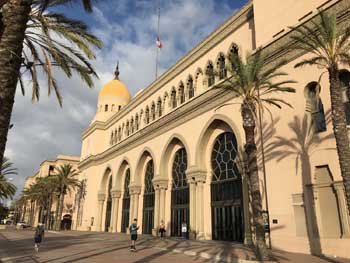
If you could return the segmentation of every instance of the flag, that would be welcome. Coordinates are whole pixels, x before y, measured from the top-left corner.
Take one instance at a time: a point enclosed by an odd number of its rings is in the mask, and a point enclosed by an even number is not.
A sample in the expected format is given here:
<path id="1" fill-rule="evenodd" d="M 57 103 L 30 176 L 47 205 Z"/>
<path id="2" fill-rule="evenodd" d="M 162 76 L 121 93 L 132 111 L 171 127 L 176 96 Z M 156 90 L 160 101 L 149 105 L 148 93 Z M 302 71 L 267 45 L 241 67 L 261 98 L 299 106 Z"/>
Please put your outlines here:
<path id="1" fill-rule="evenodd" d="M 157 37 L 156 44 L 158 48 L 162 48 L 163 46 L 161 42 L 159 37 Z"/>

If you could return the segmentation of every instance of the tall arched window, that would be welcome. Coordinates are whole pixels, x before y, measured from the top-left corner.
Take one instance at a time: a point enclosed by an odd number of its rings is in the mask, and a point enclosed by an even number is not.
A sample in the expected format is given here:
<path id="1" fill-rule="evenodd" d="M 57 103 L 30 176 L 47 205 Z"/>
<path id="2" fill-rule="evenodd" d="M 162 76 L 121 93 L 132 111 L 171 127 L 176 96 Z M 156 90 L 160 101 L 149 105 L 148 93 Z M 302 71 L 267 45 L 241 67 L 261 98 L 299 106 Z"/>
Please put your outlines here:
<path id="1" fill-rule="evenodd" d="M 139 129 L 139 116 L 140 115 L 136 114 L 135 119 L 135 130 L 138 131 Z"/>
<path id="2" fill-rule="evenodd" d="M 211 190 L 212 223 L 212 232 L 214 240 L 222 240 L 243 242 L 244 225 L 243 214 L 243 204 L 242 183 L 240 174 L 236 163 L 237 155 L 237 141 L 235 135 L 231 132 L 226 132 L 219 135 L 215 140 L 211 156 L 212 175 Z"/>
<path id="3" fill-rule="evenodd" d="M 143 211 L 143 234 L 151 234 L 152 232 L 153 225 L 154 219 L 154 207 L 155 197 L 153 185 L 152 181 L 154 176 L 154 169 L 153 160 L 149 160 L 147 163 L 146 168 L 144 186 L 144 190 Z"/>
<path id="4" fill-rule="evenodd" d="M 130 124 L 131 131 L 131 134 L 135 133 L 134 132 L 134 120 L 132 116 Z"/>
<path id="5" fill-rule="evenodd" d="M 152 122 L 153 121 L 155 121 L 156 117 L 156 107 L 154 102 L 152 102 L 151 111 Z"/>
<path id="6" fill-rule="evenodd" d="M 221 53 L 218 58 L 217 65 L 217 66 L 219 73 L 219 79 L 221 80 L 227 77 L 227 73 L 225 63 L 225 58 L 224 54 Z"/>
<path id="7" fill-rule="evenodd" d="M 157 111 L 158 117 L 161 117 L 162 115 L 162 102 L 161 98 L 158 98 L 157 107 Z"/>
<path id="8" fill-rule="evenodd" d="M 193 80 L 192 76 L 189 76 L 187 83 L 188 91 L 188 96 L 190 100 L 193 96 L 194 98 L 194 89 Z"/>
<path id="9" fill-rule="evenodd" d="M 181 81 L 179 85 L 179 100 L 180 104 L 183 104 L 185 101 L 185 96 L 184 85 L 182 81 Z"/>
<path id="10" fill-rule="evenodd" d="M 339 77 L 342 89 L 344 108 L 346 118 L 346 122 L 348 126 L 350 123 L 350 73 L 346 70 L 342 70 L 339 75 Z"/>
<path id="11" fill-rule="evenodd" d="M 105 108 L 105 112 L 109 111 L 108 110 L 108 105 L 106 103 Z"/>
<path id="12" fill-rule="evenodd" d="M 185 148 L 180 148 L 175 154 L 174 160 L 172 166 L 172 179 L 171 206 L 171 236 L 181 236 L 181 225 L 184 221 L 189 227 L 189 188 L 187 182 L 186 176 L 187 162 L 187 154 Z"/>
<path id="13" fill-rule="evenodd" d="M 319 95 L 320 93 L 320 87 L 317 82 L 312 82 L 307 85 L 305 90 L 306 94 L 306 112 L 310 115 L 311 119 L 311 123 L 316 133 L 326 131 L 326 122 L 324 110 L 323 106 L 322 101 Z"/>
<path id="14" fill-rule="evenodd" d="M 122 130 L 120 126 L 119 125 L 118 132 L 118 140 L 121 141 L 122 137 Z"/>
<path id="15" fill-rule="evenodd" d="M 110 176 L 108 184 L 108 192 L 106 208 L 105 221 L 105 232 L 108 232 L 110 227 L 111 219 L 112 201 L 112 196 L 111 192 L 112 188 L 112 176 Z"/>
<path id="16" fill-rule="evenodd" d="M 214 69 L 213 65 L 211 61 L 209 61 L 206 69 L 206 74 L 208 86 L 209 87 L 215 84 L 215 80 Z"/>
<path id="17" fill-rule="evenodd" d="M 112 130 L 110 140 L 110 145 L 113 145 L 114 139 L 114 133 Z"/>
<path id="18" fill-rule="evenodd" d="M 145 124 L 149 124 L 150 120 L 150 113 L 148 105 L 145 110 Z"/>
<path id="19" fill-rule="evenodd" d="M 173 88 L 171 92 L 171 106 L 172 108 L 176 108 L 177 106 L 177 102 L 176 91 L 174 87 Z"/>
<path id="20" fill-rule="evenodd" d="M 129 136 L 130 134 L 129 120 L 127 120 L 126 124 L 126 128 L 125 132 L 126 136 Z"/>
<path id="21" fill-rule="evenodd" d="M 129 225 L 129 218 L 130 200 L 129 186 L 130 184 L 130 170 L 128 167 L 125 173 L 124 188 L 123 198 L 122 203 L 123 201 L 122 208 L 122 219 L 121 232 L 126 232 L 126 230 Z"/>
<path id="22" fill-rule="evenodd" d="M 117 127 L 114 132 L 114 143 L 117 143 L 118 139 L 118 132 Z"/>

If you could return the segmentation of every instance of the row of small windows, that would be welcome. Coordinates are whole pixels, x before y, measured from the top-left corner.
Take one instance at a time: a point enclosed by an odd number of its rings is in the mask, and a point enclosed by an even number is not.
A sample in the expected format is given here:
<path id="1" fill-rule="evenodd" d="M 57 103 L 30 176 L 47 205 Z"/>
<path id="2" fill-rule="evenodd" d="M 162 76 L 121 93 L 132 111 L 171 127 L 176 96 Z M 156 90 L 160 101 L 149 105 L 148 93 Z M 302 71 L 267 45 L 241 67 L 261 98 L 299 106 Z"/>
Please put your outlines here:
<path id="1" fill-rule="evenodd" d="M 200 76 L 206 77 L 202 80 L 204 86 L 210 87 L 215 84 L 216 79 L 221 80 L 227 77 L 226 60 L 224 53 L 220 52 L 216 61 L 216 71 L 212 61 L 208 61 L 205 70 L 204 75 L 201 68 L 198 68 L 195 74 L 195 78 L 191 75 L 188 76 L 186 82 L 180 81 L 178 88 L 172 87 L 170 93 L 170 99 L 167 91 L 163 96 L 163 98 L 159 97 L 157 101 L 153 101 L 150 106 L 148 106 L 138 114 L 137 114 L 117 129 L 112 130 L 110 140 L 110 144 L 112 145 L 120 141 L 123 137 L 123 135 L 128 136 L 139 130 L 141 117 L 144 117 L 144 124 L 147 125 L 158 118 L 164 115 L 165 105 L 173 109 L 196 96 L 196 87 L 200 80 L 199 81 Z M 236 44 L 232 44 L 227 55 L 231 56 L 234 54 L 238 54 L 238 49 Z"/>
<path id="2" fill-rule="evenodd" d="M 317 133 L 321 132 L 326 131 L 327 127 L 326 118 L 322 101 L 320 94 L 321 89 L 320 85 L 316 82 L 310 82 L 306 87 L 305 91 L 306 93 L 306 111 L 309 116 L 312 125 L 315 132 Z M 350 126 L 350 72 L 346 71 L 347 70 L 342 70 L 339 75 L 342 91 L 343 97 L 342 97 L 346 119 L 346 124 Z"/>
<path id="3" fill-rule="evenodd" d="M 105 106 L 101 105 L 99 105 L 99 107 L 98 111 L 100 112 L 105 111 L 103 112 L 108 112 L 110 110 L 111 112 L 115 112 L 117 108 L 119 112 L 120 111 L 122 107 L 123 106 L 119 105 L 112 104 L 110 108 L 108 104 L 103 105 Z"/>

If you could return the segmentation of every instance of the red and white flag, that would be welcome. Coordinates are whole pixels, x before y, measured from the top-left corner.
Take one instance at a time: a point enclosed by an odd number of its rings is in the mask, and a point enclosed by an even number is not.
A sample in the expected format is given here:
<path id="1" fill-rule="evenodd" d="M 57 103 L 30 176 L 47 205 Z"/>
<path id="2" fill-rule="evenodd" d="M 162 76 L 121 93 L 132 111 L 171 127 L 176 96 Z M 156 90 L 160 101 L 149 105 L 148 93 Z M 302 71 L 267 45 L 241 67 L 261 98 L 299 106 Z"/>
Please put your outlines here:
<path id="1" fill-rule="evenodd" d="M 162 48 L 163 46 L 161 42 L 159 37 L 157 37 L 156 44 L 158 48 Z"/>

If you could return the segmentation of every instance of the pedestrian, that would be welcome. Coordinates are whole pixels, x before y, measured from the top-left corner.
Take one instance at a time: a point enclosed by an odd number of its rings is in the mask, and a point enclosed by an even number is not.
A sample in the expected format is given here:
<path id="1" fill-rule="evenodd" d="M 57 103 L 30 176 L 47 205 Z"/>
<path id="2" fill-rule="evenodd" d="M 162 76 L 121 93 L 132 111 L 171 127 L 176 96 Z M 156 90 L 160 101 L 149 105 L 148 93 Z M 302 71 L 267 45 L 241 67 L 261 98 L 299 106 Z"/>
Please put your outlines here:
<path id="1" fill-rule="evenodd" d="M 165 225 L 163 220 L 161 220 L 161 223 L 159 227 L 159 231 L 161 239 L 163 239 L 164 235 L 165 231 L 166 233 Z"/>
<path id="2" fill-rule="evenodd" d="M 40 223 L 39 222 L 35 230 L 34 240 L 35 244 L 35 251 L 38 252 L 39 250 L 39 244 L 43 241 L 44 235 L 44 224 Z"/>
<path id="3" fill-rule="evenodd" d="M 135 246 L 137 238 L 137 231 L 139 228 L 139 226 L 137 226 L 137 220 L 138 219 L 134 218 L 133 222 L 130 226 L 129 228 L 131 237 L 131 245 L 130 250 L 132 251 L 136 251 L 136 246 Z"/>

